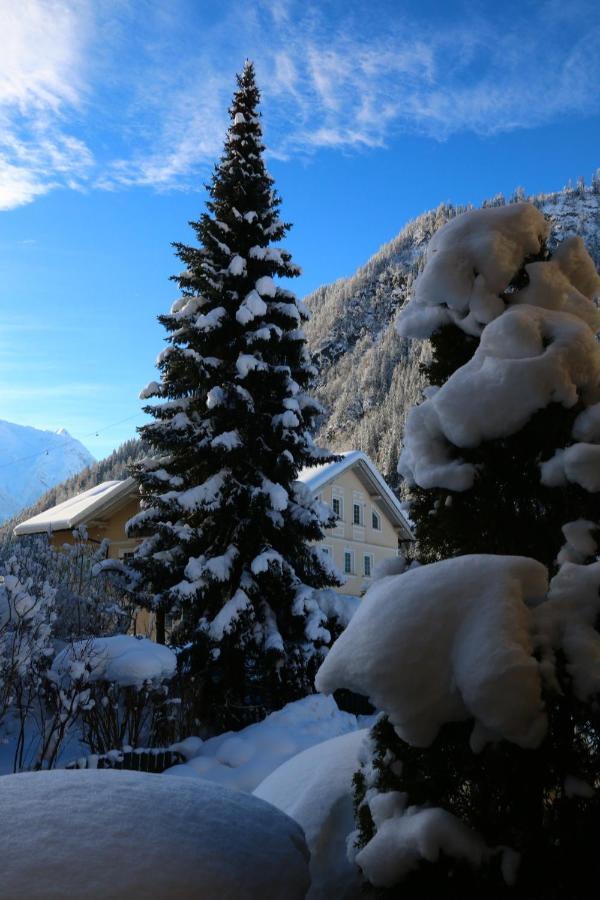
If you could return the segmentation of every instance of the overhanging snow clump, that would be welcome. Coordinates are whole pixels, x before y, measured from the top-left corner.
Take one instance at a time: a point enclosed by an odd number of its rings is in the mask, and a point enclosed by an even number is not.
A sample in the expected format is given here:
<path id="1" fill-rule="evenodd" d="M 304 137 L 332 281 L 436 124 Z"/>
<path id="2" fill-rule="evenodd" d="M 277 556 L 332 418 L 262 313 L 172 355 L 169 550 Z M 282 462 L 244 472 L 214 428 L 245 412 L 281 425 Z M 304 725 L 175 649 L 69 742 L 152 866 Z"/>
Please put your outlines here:
<path id="1" fill-rule="evenodd" d="M 594 333 L 580 318 L 564 313 L 527 306 L 517 306 L 507 311 L 483 330 L 480 343 L 472 359 L 454 373 L 440 389 L 434 392 L 420 405 L 412 409 L 407 418 L 404 449 L 400 457 L 399 470 L 409 483 L 425 488 L 440 487 L 461 491 L 472 487 L 476 471 L 474 466 L 454 457 L 449 444 L 462 448 L 474 448 L 487 441 L 510 436 L 523 427 L 536 412 L 556 401 L 569 409 L 581 399 L 591 405 L 598 400 L 600 376 L 600 354 Z"/>
<path id="2" fill-rule="evenodd" d="M 473 739 L 479 740 L 482 731 L 497 738 L 505 738 L 525 747 L 536 747 L 545 736 L 546 720 L 541 699 L 541 680 L 538 666 L 532 655 L 531 616 L 527 603 L 544 597 L 547 589 L 547 569 L 536 561 L 521 557 L 463 556 L 410 570 L 403 574 L 382 579 L 368 591 L 356 615 L 329 652 L 316 677 L 317 689 L 327 694 L 343 687 L 367 696 L 376 708 L 386 711 L 399 736 L 412 745 L 429 747 L 444 723 L 475 718 L 476 728 Z"/>
<path id="3" fill-rule="evenodd" d="M 504 311 L 506 303 L 501 295 L 528 257 L 539 253 L 548 234 L 549 228 L 542 213 L 529 203 L 519 203 L 500 207 L 469 211 L 448 222 L 430 240 L 427 251 L 425 268 L 416 283 L 414 296 L 399 318 L 398 329 L 404 337 L 425 338 L 445 324 L 456 324 L 468 334 L 479 335 L 484 326 Z"/>

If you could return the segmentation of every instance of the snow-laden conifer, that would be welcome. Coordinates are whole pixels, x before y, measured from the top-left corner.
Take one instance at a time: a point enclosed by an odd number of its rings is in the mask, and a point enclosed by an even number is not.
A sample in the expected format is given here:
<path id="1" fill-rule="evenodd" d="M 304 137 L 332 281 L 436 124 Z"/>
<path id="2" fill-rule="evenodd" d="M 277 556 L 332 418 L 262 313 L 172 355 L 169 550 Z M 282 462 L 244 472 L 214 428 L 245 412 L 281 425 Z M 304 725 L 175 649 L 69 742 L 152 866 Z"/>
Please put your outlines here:
<path id="1" fill-rule="evenodd" d="M 176 278 L 182 293 L 168 314 L 158 317 L 167 332 L 167 345 L 156 361 L 162 377 L 145 388 L 141 398 L 157 397 L 157 403 L 145 407 L 154 419 L 140 431 L 152 454 L 136 469 L 142 496 L 142 512 L 129 523 L 129 533 L 145 537 L 131 564 L 152 608 L 175 622 L 174 638 L 188 647 L 189 663 L 204 704 L 203 715 L 229 725 L 260 714 L 310 690 L 316 657 L 330 638 L 314 590 L 336 582 L 326 560 L 312 542 L 320 540 L 331 513 L 296 479 L 302 468 L 335 458 L 315 446 L 310 433 L 320 406 L 306 393 L 313 373 L 301 326 L 308 316 L 299 300 L 278 281 L 300 274 L 289 253 L 276 245 L 291 227 L 279 218 L 280 198 L 266 169 L 254 69 L 248 61 L 238 79 L 224 151 L 209 184 L 206 211 L 193 224 L 199 245 L 174 245 L 186 269 Z"/>
<path id="2" fill-rule="evenodd" d="M 549 256 L 543 252 L 546 224 L 533 207 L 517 204 L 466 213 L 438 231 L 403 327 L 415 336 L 437 332 L 472 335 L 473 345 L 463 365 L 442 341 L 437 343 L 438 382 L 408 415 L 399 469 L 413 485 L 419 541 L 426 557 L 438 560 L 374 582 L 355 617 L 328 654 L 317 676 L 317 688 L 327 693 L 342 687 L 367 696 L 383 713 L 371 731 L 355 780 L 356 830 L 348 843 L 374 897 L 531 899 L 586 898 L 600 873 L 595 841 L 600 821 L 600 674 L 600 584 L 598 495 L 600 491 L 600 349 L 597 341 L 600 319 L 594 299 L 600 280 L 580 238 L 568 238 Z M 560 566 L 550 580 L 550 566 Z"/>

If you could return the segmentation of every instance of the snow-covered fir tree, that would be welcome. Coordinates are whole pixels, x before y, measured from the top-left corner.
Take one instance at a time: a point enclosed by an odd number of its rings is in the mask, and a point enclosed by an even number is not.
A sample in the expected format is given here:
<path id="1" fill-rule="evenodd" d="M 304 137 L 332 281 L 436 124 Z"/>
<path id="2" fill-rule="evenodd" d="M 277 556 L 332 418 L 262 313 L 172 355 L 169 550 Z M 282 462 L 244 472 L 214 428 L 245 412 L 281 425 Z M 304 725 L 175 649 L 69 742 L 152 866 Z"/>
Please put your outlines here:
<path id="1" fill-rule="evenodd" d="M 168 346 L 157 359 L 162 378 L 143 389 L 142 398 L 157 397 L 159 402 L 146 408 L 155 420 L 140 431 L 152 454 L 135 469 L 142 496 L 142 512 L 129 523 L 129 533 L 146 537 L 131 563 L 146 602 L 157 612 L 159 625 L 166 614 L 175 622 L 174 639 L 188 648 L 185 657 L 202 703 L 202 718 L 226 727 L 243 723 L 312 690 L 312 676 L 330 636 L 314 590 L 337 583 L 325 556 L 311 543 L 320 539 L 332 513 L 296 480 L 300 469 L 336 458 L 315 446 L 310 432 L 320 407 L 306 392 L 314 373 L 301 327 L 308 315 L 293 294 L 273 280 L 297 276 L 300 271 L 287 251 L 276 246 L 291 227 L 279 218 L 280 199 L 266 170 L 254 69 L 249 61 L 240 76 L 230 109 L 231 122 L 222 156 L 209 183 L 206 210 L 193 225 L 200 246 L 175 245 L 186 270 L 176 278 L 182 293 L 169 314 L 158 317 L 168 334 Z"/>
<path id="2" fill-rule="evenodd" d="M 420 338 L 456 325 L 475 339 L 474 352 L 457 368 L 457 355 L 447 354 L 448 374 L 408 416 L 400 467 L 406 477 L 446 503 L 450 514 L 463 495 L 478 498 L 477 520 L 463 529 L 460 540 L 478 528 L 490 536 L 491 552 L 456 556 L 424 565 L 413 564 L 403 573 L 374 582 L 351 623 L 332 648 L 317 675 L 317 688 L 327 693 L 342 687 L 366 695 L 383 713 L 372 730 L 355 783 L 356 830 L 350 842 L 371 896 L 426 898 L 513 898 L 517 900 L 583 900 L 600 875 L 595 839 L 600 823 L 600 676 L 600 584 L 598 495 L 600 491 L 600 348 L 597 341 L 599 277 L 579 238 L 564 241 L 550 259 L 542 252 L 548 229 L 541 214 L 528 204 L 466 212 L 437 233 L 401 329 Z M 513 535 L 494 537 L 493 519 L 506 498 L 479 492 L 486 478 L 503 478 L 502 467 L 517 471 L 514 461 L 486 451 L 492 441 L 506 441 L 504 455 L 514 452 L 533 484 L 523 488 L 527 497 L 539 494 L 539 528 L 554 547 L 558 572 L 549 580 L 548 566 L 527 556 L 538 545 L 519 522 L 518 483 L 510 486 L 514 504 Z M 564 499 L 573 486 L 580 489 L 581 507 Z M 508 540 L 518 555 L 493 554 Z M 497 528 L 511 528 L 510 518 L 498 517 Z M 528 441 L 509 442 L 527 431 Z M 428 533 L 424 516 L 419 536 Z M 522 268 L 528 278 L 514 282 Z M 533 422 L 544 433 L 531 434 Z"/>
<path id="3" fill-rule="evenodd" d="M 547 246 L 549 227 L 541 213 L 529 204 L 521 203 L 464 215 L 436 234 L 428 252 L 429 265 L 418 282 L 413 300 L 400 317 L 400 331 L 408 337 L 429 337 L 433 354 L 423 368 L 429 383 L 430 400 L 411 411 L 405 434 L 405 447 L 399 469 L 410 485 L 411 515 L 415 524 L 421 560 L 427 562 L 462 553 L 500 553 L 529 555 L 552 567 L 563 542 L 562 525 L 570 520 L 597 518 L 597 500 L 580 481 L 539 477 L 540 465 L 548 467 L 557 447 L 573 442 L 572 429 L 585 404 L 583 388 L 567 397 L 545 384 L 540 360 L 539 386 L 533 402 L 516 373 L 512 387 L 513 414 L 497 404 L 490 393 L 471 396 L 464 388 L 475 371 L 481 369 L 483 384 L 485 372 L 505 349 L 510 354 L 511 337 L 500 332 L 513 318 L 483 329 L 505 309 L 532 305 L 577 315 L 593 331 L 600 326 L 600 317 L 591 302 L 599 284 L 595 268 L 580 238 L 569 238 L 552 253 Z M 473 274 L 462 272 L 440 288 L 440 277 L 448 267 L 446 256 L 460 252 L 473 264 Z M 483 426 L 472 425 L 483 399 L 493 399 Z M 428 428 L 437 434 L 437 443 L 423 446 L 423 433 Z M 553 341 L 547 322 L 537 324 L 543 341 Z M 453 394 L 451 413 L 442 398 Z M 503 247 L 494 258 L 493 247 Z M 443 406 L 443 421 L 436 411 Z M 472 221 L 477 231 L 468 230 Z"/>

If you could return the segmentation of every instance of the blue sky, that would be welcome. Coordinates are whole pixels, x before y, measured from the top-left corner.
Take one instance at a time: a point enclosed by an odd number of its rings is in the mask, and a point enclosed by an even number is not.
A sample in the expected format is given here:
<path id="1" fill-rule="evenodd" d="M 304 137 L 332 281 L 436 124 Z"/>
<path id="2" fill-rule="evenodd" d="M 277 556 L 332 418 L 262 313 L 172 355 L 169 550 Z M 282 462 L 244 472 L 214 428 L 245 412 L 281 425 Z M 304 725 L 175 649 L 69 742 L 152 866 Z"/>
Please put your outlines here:
<path id="1" fill-rule="evenodd" d="M 142 420 L 138 391 L 155 376 L 154 359 L 162 347 L 163 334 L 155 319 L 176 297 L 168 276 L 179 269 L 169 242 L 192 239 L 186 222 L 201 213 L 204 197 L 202 185 L 220 151 L 235 74 L 247 56 L 254 59 L 263 96 L 264 126 L 271 170 L 284 201 L 284 216 L 295 224 L 287 243 L 305 272 L 295 285 L 301 296 L 321 284 L 351 273 L 414 216 L 444 200 L 479 203 L 485 197 L 523 185 L 527 192 L 550 191 L 600 166 L 600 30 L 596 2 L 478 2 L 378 0 L 161 0 L 0 0 L 0 221 L 0 418 L 47 429 L 67 428 L 100 458 L 133 433 Z"/>

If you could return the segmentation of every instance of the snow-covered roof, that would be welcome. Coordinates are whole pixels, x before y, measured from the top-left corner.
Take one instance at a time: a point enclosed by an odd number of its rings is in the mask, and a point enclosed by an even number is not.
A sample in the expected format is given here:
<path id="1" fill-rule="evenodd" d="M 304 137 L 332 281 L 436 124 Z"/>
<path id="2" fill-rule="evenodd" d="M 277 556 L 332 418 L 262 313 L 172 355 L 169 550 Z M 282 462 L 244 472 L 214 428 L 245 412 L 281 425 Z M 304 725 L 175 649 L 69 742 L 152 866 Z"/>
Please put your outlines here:
<path id="1" fill-rule="evenodd" d="M 73 529 L 80 524 L 88 522 L 93 518 L 115 504 L 133 494 L 137 488 L 134 478 L 124 480 L 106 481 L 59 504 L 17 525 L 14 530 L 15 535 L 20 536 L 25 534 L 46 533 Z"/>
<path id="2" fill-rule="evenodd" d="M 401 529 L 407 539 L 413 539 L 412 533 L 399 501 L 377 468 L 367 455 L 361 451 L 353 450 L 341 453 L 341 459 L 337 462 L 328 463 L 318 466 L 304 468 L 299 474 L 298 479 L 315 492 L 347 470 L 355 468 L 359 477 L 368 487 L 371 496 L 376 495 L 385 508 L 394 525 Z"/>

